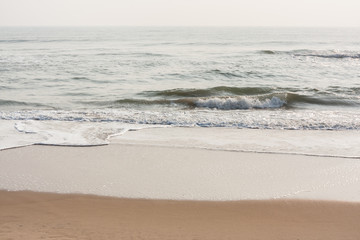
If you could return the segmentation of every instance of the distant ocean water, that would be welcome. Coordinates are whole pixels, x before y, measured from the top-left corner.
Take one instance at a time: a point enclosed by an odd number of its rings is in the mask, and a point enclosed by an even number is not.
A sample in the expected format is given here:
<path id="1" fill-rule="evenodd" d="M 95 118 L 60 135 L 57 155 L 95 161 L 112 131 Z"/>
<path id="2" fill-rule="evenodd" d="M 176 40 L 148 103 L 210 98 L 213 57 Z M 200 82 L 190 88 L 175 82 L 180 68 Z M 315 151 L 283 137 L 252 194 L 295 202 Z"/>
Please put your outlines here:
<path id="1" fill-rule="evenodd" d="M 39 141 L 54 144 L 60 143 L 65 137 L 69 143 L 94 144 L 98 136 L 103 140 L 112 135 L 121 133 L 132 127 L 137 128 L 153 126 L 216 127 L 292 130 L 360 130 L 360 28 L 300 28 L 162 27 L 78 27 L 74 28 L 56 27 L 1 27 L 0 32 L 0 125 L 0 148 L 25 144 L 14 135 L 21 133 L 43 134 L 48 139 Z M 67 124 L 86 123 L 86 132 L 93 128 L 94 134 L 86 136 L 77 128 L 72 130 L 72 141 L 64 135 L 69 134 Z M 73 137 L 77 130 L 82 138 Z"/>

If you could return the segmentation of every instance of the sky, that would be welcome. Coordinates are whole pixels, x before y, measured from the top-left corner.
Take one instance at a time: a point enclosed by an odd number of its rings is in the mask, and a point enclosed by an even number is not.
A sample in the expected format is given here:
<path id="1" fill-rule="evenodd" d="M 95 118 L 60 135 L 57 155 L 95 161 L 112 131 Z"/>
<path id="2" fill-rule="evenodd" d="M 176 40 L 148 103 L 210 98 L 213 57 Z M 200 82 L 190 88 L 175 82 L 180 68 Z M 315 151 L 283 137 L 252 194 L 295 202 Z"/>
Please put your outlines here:
<path id="1" fill-rule="evenodd" d="M 0 0 L 0 26 L 298 26 L 355 27 L 360 26 L 360 0 Z"/>

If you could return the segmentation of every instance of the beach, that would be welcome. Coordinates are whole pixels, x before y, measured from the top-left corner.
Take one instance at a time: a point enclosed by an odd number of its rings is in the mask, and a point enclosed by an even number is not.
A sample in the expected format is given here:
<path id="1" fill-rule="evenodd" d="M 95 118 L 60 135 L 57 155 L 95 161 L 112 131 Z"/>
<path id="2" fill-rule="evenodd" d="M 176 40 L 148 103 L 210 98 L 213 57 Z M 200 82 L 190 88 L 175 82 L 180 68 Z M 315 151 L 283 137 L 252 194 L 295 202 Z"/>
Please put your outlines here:
<path id="1" fill-rule="evenodd" d="M 324 201 L 284 200 L 237 201 L 227 202 L 149 200 L 139 199 L 123 199 L 85 195 L 40 193 L 28 192 L 12 192 L 0 191 L 0 239 L 153 239 L 265 239 L 269 240 L 286 239 L 322 239 L 331 240 L 360 238 L 360 203 L 353 203 Z"/>
<path id="2" fill-rule="evenodd" d="M 0 27 L 0 239 L 259 239 L 359 239 L 360 193 L 360 89 L 359 84 L 360 28 L 296 27 L 103 27 L 12 27 Z"/>
<path id="3" fill-rule="evenodd" d="M 227 129 L 217 128 L 154 128 L 128 132 L 122 135 L 113 137 L 109 145 L 87 147 L 35 145 L 0 151 L 0 189 L 15 191 L 31 190 L 29 191 L 90 194 L 126 198 L 143 198 L 158 199 L 226 201 L 230 200 L 300 198 L 360 202 L 359 185 L 360 163 L 357 157 L 352 157 L 357 153 L 356 142 L 357 132 L 325 132 L 327 138 L 323 141 L 324 133 L 318 132 Z M 339 142 L 331 143 L 327 139 L 337 139 L 344 140 L 346 136 L 354 142 L 348 144 L 354 148 L 346 150 L 348 155 L 342 157 L 330 155 L 331 151 L 339 151 L 344 148 Z M 298 154 L 299 150 L 307 148 L 308 153 Z M 278 152 L 281 146 L 285 153 Z M 270 152 L 259 152 L 259 150 L 267 150 Z"/>
<path id="4" fill-rule="evenodd" d="M 227 134 L 223 129 L 209 129 L 150 129 L 130 132 L 114 138 L 109 145 L 94 147 L 44 146 L 37 145 L 0 151 L 0 187 L 5 190 L 0 191 L 0 235 L 2 239 L 103 239 L 288 239 L 358 239 L 360 235 L 360 199 L 358 178 L 360 166 L 357 158 L 352 158 L 290 154 L 249 152 L 219 149 L 219 142 L 212 142 L 207 138 L 194 140 L 202 131 L 219 138 L 220 132 Z M 247 131 L 237 130 L 239 135 L 250 140 Z M 164 141 L 155 141 L 156 136 Z M 188 141 L 183 140 L 188 135 Z"/>

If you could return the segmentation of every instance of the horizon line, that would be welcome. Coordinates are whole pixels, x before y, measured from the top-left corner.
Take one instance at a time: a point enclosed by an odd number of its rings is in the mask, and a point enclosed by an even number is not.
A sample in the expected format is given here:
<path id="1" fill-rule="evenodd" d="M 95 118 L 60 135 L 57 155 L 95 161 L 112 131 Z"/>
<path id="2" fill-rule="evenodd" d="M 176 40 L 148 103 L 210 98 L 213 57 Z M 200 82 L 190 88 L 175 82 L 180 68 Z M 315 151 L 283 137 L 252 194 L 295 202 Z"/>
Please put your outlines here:
<path id="1" fill-rule="evenodd" d="M 0 25 L 0 27 L 157 27 L 161 28 L 172 27 L 207 27 L 211 28 L 222 27 L 227 27 L 232 28 L 230 27 L 239 28 L 360 28 L 360 24 L 359 26 L 330 26 L 320 25 L 316 26 L 304 25 L 303 26 L 299 25 Z"/>

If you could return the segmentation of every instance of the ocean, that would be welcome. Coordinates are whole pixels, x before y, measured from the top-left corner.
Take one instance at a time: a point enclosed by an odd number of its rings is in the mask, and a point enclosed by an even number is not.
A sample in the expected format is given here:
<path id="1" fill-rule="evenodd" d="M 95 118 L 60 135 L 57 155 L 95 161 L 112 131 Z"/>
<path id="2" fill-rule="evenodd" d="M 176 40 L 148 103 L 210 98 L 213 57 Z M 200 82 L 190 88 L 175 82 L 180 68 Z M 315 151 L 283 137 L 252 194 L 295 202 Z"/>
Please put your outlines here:
<path id="1" fill-rule="evenodd" d="M 129 130 L 158 127 L 190 127 L 260 129 L 304 131 L 308 130 L 325 131 L 360 131 L 360 28 L 286 28 L 254 27 L 250 28 L 230 27 L 0 27 L 0 149 L 35 144 L 74 145 L 93 145 L 106 144 L 111 136 L 121 135 Z"/>

